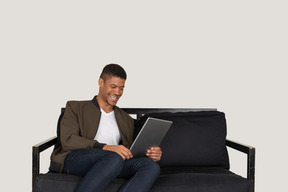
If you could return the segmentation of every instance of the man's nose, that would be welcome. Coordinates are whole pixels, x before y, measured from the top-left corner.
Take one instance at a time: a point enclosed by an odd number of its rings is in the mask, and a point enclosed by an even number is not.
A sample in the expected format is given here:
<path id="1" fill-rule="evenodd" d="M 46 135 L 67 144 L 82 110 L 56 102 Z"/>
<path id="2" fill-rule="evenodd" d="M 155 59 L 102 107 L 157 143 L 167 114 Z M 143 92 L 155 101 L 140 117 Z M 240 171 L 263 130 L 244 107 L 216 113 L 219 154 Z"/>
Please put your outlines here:
<path id="1" fill-rule="evenodd" d="M 121 95 L 121 89 L 119 88 L 117 88 L 115 94 L 120 95 Z"/>

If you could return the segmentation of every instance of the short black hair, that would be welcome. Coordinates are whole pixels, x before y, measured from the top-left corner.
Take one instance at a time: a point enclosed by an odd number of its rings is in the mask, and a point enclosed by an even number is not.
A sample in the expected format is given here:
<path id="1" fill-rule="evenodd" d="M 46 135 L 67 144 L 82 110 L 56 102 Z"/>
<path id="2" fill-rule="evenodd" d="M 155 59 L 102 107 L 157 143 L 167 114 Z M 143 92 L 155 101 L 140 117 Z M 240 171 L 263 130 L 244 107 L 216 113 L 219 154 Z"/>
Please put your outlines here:
<path id="1" fill-rule="evenodd" d="M 120 65 L 116 64 L 112 64 L 114 63 L 110 64 L 109 64 L 104 67 L 102 72 L 100 76 L 100 78 L 101 78 L 105 81 L 109 75 L 111 78 L 111 76 L 118 77 L 125 80 L 127 79 L 127 75 L 125 71 Z"/>

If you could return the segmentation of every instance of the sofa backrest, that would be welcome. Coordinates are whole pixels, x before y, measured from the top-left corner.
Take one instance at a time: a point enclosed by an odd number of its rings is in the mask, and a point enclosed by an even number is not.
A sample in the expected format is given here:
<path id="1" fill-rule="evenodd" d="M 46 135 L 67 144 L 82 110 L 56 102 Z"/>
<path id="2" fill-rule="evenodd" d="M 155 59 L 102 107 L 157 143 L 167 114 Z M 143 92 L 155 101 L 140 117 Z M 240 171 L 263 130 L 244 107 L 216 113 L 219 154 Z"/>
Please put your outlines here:
<path id="1" fill-rule="evenodd" d="M 137 121 L 135 125 L 135 135 L 139 132 L 148 117 L 153 117 L 173 121 L 172 125 L 161 144 L 162 152 L 162 158 L 159 164 L 162 167 L 203 167 L 201 166 L 221 167 L 229 169 L 229 159 L 226 144 L 226 121 L 224 112 L 214 111 L 198 111 L 196 112 L 181 112 L 173 113 L 167 112 L 146 114 Z"/>

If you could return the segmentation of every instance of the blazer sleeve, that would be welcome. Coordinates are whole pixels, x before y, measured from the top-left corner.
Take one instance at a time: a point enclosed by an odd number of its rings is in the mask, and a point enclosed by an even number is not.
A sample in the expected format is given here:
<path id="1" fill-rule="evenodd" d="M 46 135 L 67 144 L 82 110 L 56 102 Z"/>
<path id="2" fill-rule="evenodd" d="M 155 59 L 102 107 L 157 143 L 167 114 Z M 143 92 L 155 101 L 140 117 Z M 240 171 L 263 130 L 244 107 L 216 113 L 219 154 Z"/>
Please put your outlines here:
<path id="1" fill-rule="evenodd" d="M 82 149 L 87 148 L 102 148 L 106 144 L 98 143 L 96 140 L 92 139 L 88 139 L 84 137 L 80 136 L 80 126 L 78 121 L 77 110 L 77 102 L 69 101 L 68 101 L 66 105 L 65 113 L 64 114 L 60 124 L 60 134 L 61 144 L 63 149 L 69 151 Z"/>

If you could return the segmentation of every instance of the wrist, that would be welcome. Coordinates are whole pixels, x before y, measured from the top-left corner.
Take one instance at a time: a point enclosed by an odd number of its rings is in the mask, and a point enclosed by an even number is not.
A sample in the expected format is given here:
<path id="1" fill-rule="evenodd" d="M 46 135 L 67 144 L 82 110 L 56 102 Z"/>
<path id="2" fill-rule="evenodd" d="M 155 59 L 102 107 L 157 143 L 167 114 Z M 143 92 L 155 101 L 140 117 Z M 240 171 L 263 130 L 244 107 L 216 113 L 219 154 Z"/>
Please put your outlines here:
<path id="1" fill-rule="evenodd" d="M 100 143 L 96 142 L 93 147 L 99 149 L 103 149 L 103 147 L 107 144 L 103 143 Z"/>

